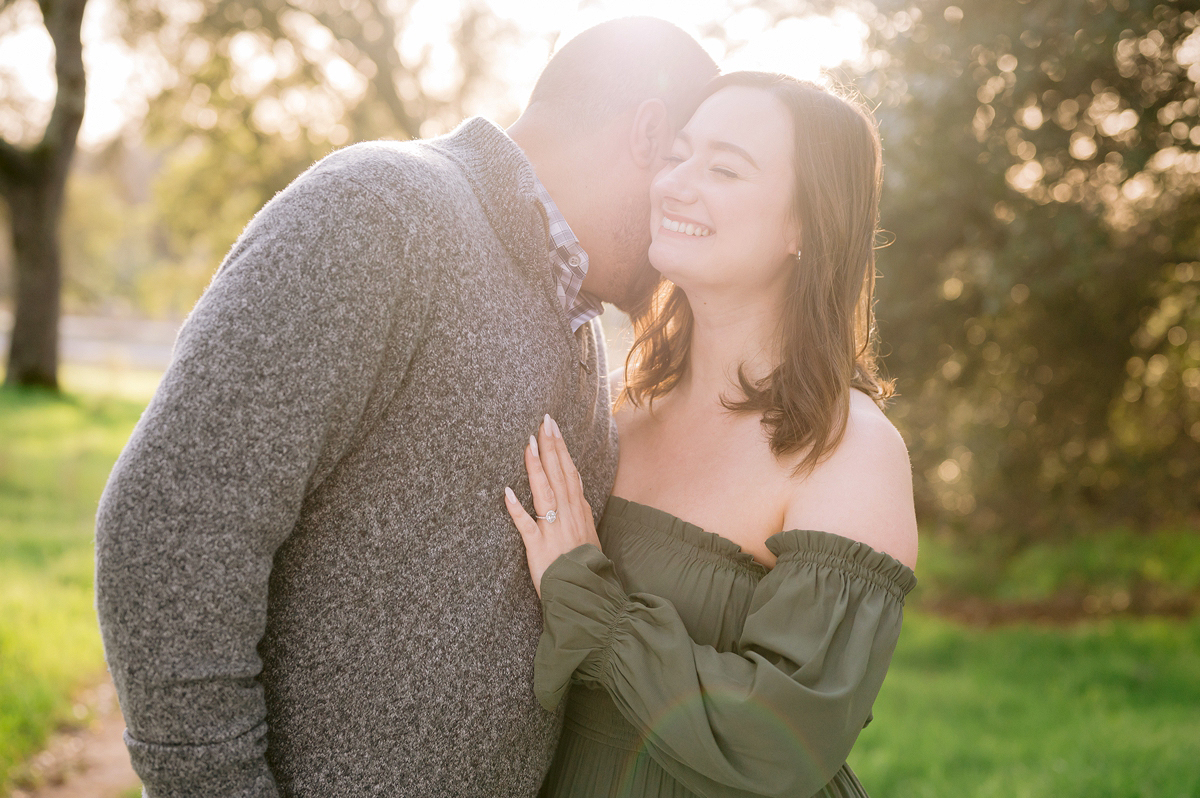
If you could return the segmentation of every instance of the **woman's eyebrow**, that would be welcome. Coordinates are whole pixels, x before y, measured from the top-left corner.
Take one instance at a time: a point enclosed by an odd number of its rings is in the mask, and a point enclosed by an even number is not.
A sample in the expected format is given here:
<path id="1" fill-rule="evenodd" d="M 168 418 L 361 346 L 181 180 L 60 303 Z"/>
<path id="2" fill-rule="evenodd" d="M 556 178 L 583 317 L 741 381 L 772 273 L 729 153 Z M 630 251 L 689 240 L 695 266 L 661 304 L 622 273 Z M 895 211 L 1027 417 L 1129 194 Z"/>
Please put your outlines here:
<path id="1" fill-rule="evenodd" d="M 719 140 L 709 143 L 712 149 L 731 152 L 739 156 L 747 161 L 752 166 L 756 169 L 760 168 L 757 163 L 749 153 L 743 148 L 731 142 Z M 677 138 L 681 140 L 690 147 L 692 143 L 690 138 L 683 130 L 677 134 Z"/>
<path id="2" fill-rule="evenodd" d="M 757 163 L 745 149 L 731 142 L 721 141 L 716 141 L 711 144 L 712 149 L 728 151 L 740 156 L 756 169 L 759 168 Z"/>

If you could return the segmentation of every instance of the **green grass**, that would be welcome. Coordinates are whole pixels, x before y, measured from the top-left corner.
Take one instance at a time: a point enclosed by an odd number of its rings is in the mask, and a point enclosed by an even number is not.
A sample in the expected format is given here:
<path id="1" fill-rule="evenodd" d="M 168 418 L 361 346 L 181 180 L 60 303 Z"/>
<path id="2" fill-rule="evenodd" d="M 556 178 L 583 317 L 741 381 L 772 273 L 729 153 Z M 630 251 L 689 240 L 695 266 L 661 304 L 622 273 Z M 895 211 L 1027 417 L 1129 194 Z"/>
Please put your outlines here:
<path id="1" fill-rule="evenodd" d="M 916 613 L 909 614 L 893 664 L 875 707 L 875 720 L 863 733 L 849 761 L 871 795 L 893 798 L 942 798 L 949 795 L 994 798 L 1195 798 L 1200 792 L 1200 621 L 1114 619 L 1064 628 L 1041 628 L 1025 625 L 983 631 L 970 629 Z"/>
<path id="2" fill-rule="evenodd" d="M 0 388 L 0 783 L 13 765 L 35 752 L 53 728 L 71 719 L 71 693 L 103 671 L 103 661 L 93 602 L 93 520 L 96 504 L 111 466 L 141 412 L 143 402 L 114 398 L 66 398 L 39 391 L 26 391 Z"/>

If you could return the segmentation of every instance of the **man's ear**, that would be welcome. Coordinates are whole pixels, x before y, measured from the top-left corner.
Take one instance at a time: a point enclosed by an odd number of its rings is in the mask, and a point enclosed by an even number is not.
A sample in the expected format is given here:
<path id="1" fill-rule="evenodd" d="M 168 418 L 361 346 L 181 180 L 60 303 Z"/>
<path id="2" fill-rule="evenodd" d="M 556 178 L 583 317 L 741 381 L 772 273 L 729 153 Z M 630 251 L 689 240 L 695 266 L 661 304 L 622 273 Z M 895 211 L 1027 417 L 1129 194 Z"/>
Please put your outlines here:
<path id="1" fill-rule="evenodd" d="M 635 112 L 631 129 L 629 142 L 632 159 L 637 166 L 644 169 L 656 165 L 658 157 L 671 147 L 674 137 L 674 131 L 671 125 L 665 104 L 660 99 L 649 99 L 640 103 Z"/>

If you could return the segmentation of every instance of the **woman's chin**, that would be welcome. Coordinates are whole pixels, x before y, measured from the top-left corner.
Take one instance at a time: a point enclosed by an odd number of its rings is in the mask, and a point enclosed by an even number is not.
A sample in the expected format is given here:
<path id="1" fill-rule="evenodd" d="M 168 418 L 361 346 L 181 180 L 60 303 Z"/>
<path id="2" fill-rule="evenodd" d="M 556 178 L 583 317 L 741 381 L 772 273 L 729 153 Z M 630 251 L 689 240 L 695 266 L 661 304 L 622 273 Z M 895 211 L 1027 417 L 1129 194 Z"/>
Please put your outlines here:
<path id="1" fill-rule="evenodd" d="M 672 259 L 663 261 L 661 266 L 651 261 L 655 268 L 662 278 L 686 291 L 690 288 L 700 288 L 717 283 L 726 283 L 722 276 L 704 264 L 689 260 L 685 261 Z"/>
<path id="2" fill-rule="evenodd" d="M 675 285 L 680 285 L 680 281 L 687 282 L 688 275 L 686 271 L 675 268 L 675 264 L 665 264 L 665 269 L 651 261 L 655 269 L 661 277 L 665 281 Z"/>
<path id="3" fill-rule="evenodd" d="M 665 247 L 659 247 L 652 244 L 649 251 L 649 259 L 652 266 L 663 278 L 677 285 L 688 281 L 689 275 L 693 278 L 703 268 L 692 259 L 683 257 Z"/>

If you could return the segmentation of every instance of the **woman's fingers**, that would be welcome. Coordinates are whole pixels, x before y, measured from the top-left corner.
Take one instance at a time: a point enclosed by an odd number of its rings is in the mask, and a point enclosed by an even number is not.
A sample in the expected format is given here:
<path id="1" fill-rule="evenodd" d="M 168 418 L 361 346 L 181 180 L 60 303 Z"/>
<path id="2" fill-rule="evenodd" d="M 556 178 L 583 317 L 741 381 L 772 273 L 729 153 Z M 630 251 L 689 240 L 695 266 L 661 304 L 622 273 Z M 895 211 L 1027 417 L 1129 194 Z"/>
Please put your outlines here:
<path id="1" fill-rule="evenodd" d="M 571 456 L 563 438 L 560 433 L 555 436 L 553 441 L 559 466 L 562 472 L 563 480 L 560 492 L 565 492 L 572 502 L 579 503 L 584 501 L 581 478 L 574 464 Z M 554 422 L 556 431 L 558 431 L 557 422 Z"/>
<path id="2" fill-rule="evenodd" d="M 581 545 L 590 544 L 599 546 L 590 507 L 584 498 L 580 478 L 557 424 L 547 413 L 535 436 L 531 436 L 524 452 L 536 516 L 531 516 L 519 502 L 511 488 L 505 488 L 506 508 L 521 534 L 534 587 L 540 593 L 541 576 L 554 560 Z M 554 521 L 536 519 L 548 515 L 553 510 Z"/>
<path id="3" fill-rule="evenodd" d="M 544 517 L 548 511 L 557 509 L 557 497 L 554 489 L 543 466 L 543 462 L 540 456 L 541 448 L 536 438 L 531 435 L 528 444 L 525 449 L 525 462 L 529 478 L 534 507 L 537 514 Z"/>
<path id="4" fill-rule="evenodd" d="M 561 502 L 568 499 L 570 495 L 564 476 L 561 459 L 559 445 L 562 441 L 561 434 L 555 421 L 547 414 L 539 428 L 537 438 L 540 455 L 541 465 L 552 489 Z M 546 514 L 539 509 L 539 514 Z"/>
<path id="5" fill-rule="evenodd" d="M 540 586 L 542 575 L 549 563 L 543 551 L 546 547 L 546 541 L 536 520 L 532 518 L 520 503 L 511 488 L 505 486 L 505 505 L 519 532 L 526 550 L 527 562 L 534 588 L 540 598 Z"/>
<path id="6" fill-rule="evenodd" d="M 580 476 L 556 421 L 547 416 L 543 424 L 546 431 L 539 435 L 543 466 L 546 471 L 558 499 L 558 514 L 572 529 L 568 534 L 571 540 L 578 542 L 596 542 L 594 522 L 591 508 L 585 497 Z"/>
<path id="7" fill-rule="evenodd" d="M 547 415 L 542 427 L 549 427 L 551 434 L 541 444 L 544 453 L 542 460 L 559 499 L 560 508 L 565 505 L 590 515 L 591 510 L 585 499 L 581 478 L 556 421 Z M 561 473 L 561 480 L 557 480 L 553 477 L 556 471 Z"/>
<path id="8" fill-rule="evenodd" d="M 555 434 L 556 430 L 555 421 L 546 413 L 537 431 L 537 438 L 543 466 L 552 484 L 558 482 L 561 474 Z"/>
<path id="9" fill-rule="evenodd" d="M 538 535 L 540 531 L 536 520 L 532 518 L 520 503 L 511 488 L 505 486 L 505 500 L 506 508 L 522 536 L 527 538 Z"/>

